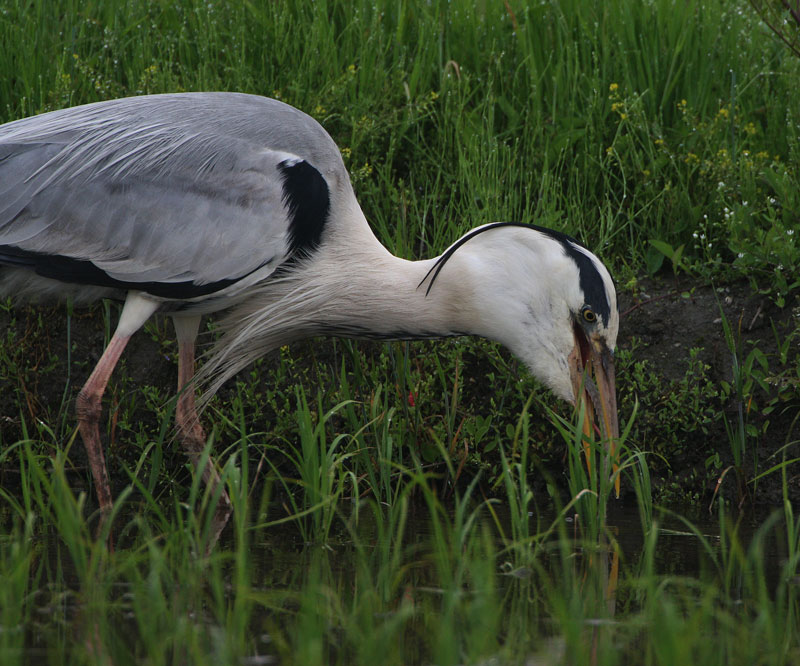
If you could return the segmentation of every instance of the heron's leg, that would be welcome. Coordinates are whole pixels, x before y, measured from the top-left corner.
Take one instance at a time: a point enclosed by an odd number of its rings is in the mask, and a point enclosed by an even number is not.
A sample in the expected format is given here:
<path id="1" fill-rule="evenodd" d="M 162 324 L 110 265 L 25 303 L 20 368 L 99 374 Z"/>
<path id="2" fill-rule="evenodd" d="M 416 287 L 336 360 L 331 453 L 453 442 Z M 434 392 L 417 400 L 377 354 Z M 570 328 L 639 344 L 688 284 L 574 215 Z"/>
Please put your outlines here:
<path id="1" fill-rule="evenodd" d="M 87 453 L 101 510 L 105 513 L 110 509 L 112 501 L 108 476 L 99 431 L 99 422 L 101 411 L 101 399 L 113 371 L 130 337 L 155 311 L 158 307 L 157 303 L 136 292 L 131 292 L 126 299 L 117 329 L 89 378 L 79 393 L 76 402 L 76 409 L 79 428 Z"/>
<path id="2" fill-rule="evenodd" d="M 205 445 L 205 437 L 196 410 L 194 389 L 190 384 L 194 371 L 195 345 L 200 323 L 200 316 L 184 317 L 173 316 L 173 321 L 175 328 L 179 347 L 178 356 L 178 395 L 176 409 L 176 423 L 182 444 L 187 453 L 191 455 L 200 455 Z"/>
<path id="3" fill-rule="evenodd" d="M 194 388 L 191 383 L 195 368 L 195 345 L 200 322 L 200 316 L 173 317 L 179 347 L 178 358 L 178 398 L 176 408 L 176 423 L 183 448 L 193 462 L 198 465 L 206 440 L 196 409 Z M 210 456 L 202 472 L 202 476 L 212 495 L 215 494 L 221 481 L 213 460 Z M 215 518 L 219 523 L 220 532 L 231 512 L 231 503 L 226 491 L 222 488 Z"/>
<path id="4" fill-rule="evenodd" d="M 76 402 L 76 409 L 80 431 L 88 457 L 101 510 L 105 513 L 109 510 L 112 502 L 109 482 L 99 430 L 99 420 L 101 412 L 101 399 L 113 370 L 130 337 L 121 337 L 115 334 L 89 378 L 79 393 Z"/>

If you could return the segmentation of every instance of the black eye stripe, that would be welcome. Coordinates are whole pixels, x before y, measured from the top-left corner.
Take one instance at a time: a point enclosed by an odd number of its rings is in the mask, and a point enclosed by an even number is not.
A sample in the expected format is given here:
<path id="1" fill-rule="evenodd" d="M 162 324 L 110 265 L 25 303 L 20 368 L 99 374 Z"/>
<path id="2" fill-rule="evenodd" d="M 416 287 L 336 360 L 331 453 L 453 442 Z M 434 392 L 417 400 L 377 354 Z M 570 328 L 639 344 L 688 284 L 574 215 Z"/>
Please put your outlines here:
<path id="1" fill-rule="evenodd" d="M 595 321 L 601 318 L 605 327 L 609 325 L 611 309 L 603 278 L 589 255 L 583 251 L 584 247 L 573 238 L 561 232 L 535 225 L 512 222 L 498 222 L 477 228 L 463 236 L 446 250 L 434 264 L 419 285 L 420 287 L 429 279 L 428 285 L 425 293 L 429 294 L 438 275 L 445 264 L 460 247 L 469 240 L 480 234 L 499 227 L 515 227 L 532 229 L 550 237 L 560 243 L 566 255 L 574 261 L 578 269 L 580 285 L 585 300 L 594 306 Z M 613 292 L 613 282 L 611 286 Z"/>

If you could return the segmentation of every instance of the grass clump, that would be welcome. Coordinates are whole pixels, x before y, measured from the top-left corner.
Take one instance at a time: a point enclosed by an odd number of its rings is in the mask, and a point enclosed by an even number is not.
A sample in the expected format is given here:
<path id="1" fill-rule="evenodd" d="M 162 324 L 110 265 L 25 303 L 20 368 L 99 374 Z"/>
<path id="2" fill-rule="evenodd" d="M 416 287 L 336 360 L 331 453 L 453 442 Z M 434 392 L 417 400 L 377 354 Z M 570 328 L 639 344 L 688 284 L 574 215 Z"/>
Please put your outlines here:
<path id="1" fill-rule="evenodd" d="M 121 497 L 109 529 L 115 549 L 91 535 L 82 516 L 83 496 L 73 494 L 64 471 L 64 458 L 46 459 L 25 445 L 15 455 L 29 480 L 19 502 L 3 494 L 8 530 L 0 545 L 0 565 L 6 582 L 1 653 L 5 663 L 27 663 L 32 654 L 63 662 L 211 663 L 279 659 L 281 663 L 328 664 L 351 663 L 511 663 L 540 658 L 560 663 L 672 663 L 679 658 L 688 663 L 790 663 L 800 648 L 796 618 L 800 605 L 795 580 L 800 550 L 796 517 L 789 501 L 753 530 L 719 503 L 718 522 L 699 527 L 668 511 L 654 511 L 640 528 L 614 518 L 608 482 L 604 493 L 581 489 L 556 515 L 533 499 L 516 471 L 508 468 L 503 489 L 491 500 L 480 499 L 477 480 L 442 501 L 439 477 L 418 464 L 394 475 L 395 502 L 385 506 L 374 498 L 338 495 L 329 504 L 312 506 L 308 515 L 333 516 L 325 544 L 306 545 L 306 533 L 316 522 L 291 521 L 283 528 L 258 518 L 270 503 L 271 484 L 250 485 L 248 471 L 236 454 L 225 463 L 224 475 L 235 509 L 234 524 L 212 554 L 204 554 L 205 512 L 198 494 L 166 511 L 144 491 L 136 503 L 129 494 Z M 636 454 L 633 468 L 623 461 L 623 473 L 638 475 L 639 506 L 649 506 L 645 460 Z M 579 425 L 562 425 L 576 461 L 584 458 Z M 518 446 L 522 458 L 532 445 L 526 436 L 527 409 L 522 416 Z M 676 552 L 700 563 L 694 572 L 674 568 Z M 685 546 L 674 552 L 668 541 L 681 533 Z M 528 508 L 506 515 L 504 506 Z"/>

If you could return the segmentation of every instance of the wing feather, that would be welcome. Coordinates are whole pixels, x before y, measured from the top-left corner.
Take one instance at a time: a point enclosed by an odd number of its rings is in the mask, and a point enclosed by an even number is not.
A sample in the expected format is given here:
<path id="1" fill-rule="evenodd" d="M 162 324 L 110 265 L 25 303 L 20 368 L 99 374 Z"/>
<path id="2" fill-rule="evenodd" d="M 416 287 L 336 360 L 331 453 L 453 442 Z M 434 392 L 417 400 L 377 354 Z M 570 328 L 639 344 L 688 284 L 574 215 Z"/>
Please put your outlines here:
<path id="1" fill-rule="evenodd" d="M 92 263 L 112 280 L 124 283 L 187 283 L 207 285 L 248 275 L 269 263 L 274 268 L 290 256 L 292 216 L 286 200 L 281 163 L 305 161 L 327 189 L 347 178 L 338 150 L 326 132 L 311 117 L 275 100 L 240 94 L 201 93 L 130 98 L 58 111 L 0 126 L 0 246 L 11 246 L 24 252 Z"/>

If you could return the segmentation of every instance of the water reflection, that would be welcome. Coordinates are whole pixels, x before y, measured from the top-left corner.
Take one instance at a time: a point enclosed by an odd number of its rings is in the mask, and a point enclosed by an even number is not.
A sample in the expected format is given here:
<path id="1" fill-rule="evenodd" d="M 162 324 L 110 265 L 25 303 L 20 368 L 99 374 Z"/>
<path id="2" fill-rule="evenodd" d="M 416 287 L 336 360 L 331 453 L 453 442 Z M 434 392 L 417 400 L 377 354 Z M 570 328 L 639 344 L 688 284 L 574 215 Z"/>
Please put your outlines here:
<path id="1" fill-rule="evenodd" d="M 499 534 L 511 534 L 511 517 L 500 504 L 493 505 L 493 514 L 479 507 L 471 524 L 454 513 L 435 513 L 425 502 L 409 502 L 401 512 L 397 507 L 376 508 L 375 503 L 351 504 L 347 513 L 340 512 L 324 545 L 307 543 L 292 523 L 266 528 L 257 526 L 286 517 L 275 501 L 270 514 L 244 524 L 235 520 L 222 532 L 214 552 L 203 555 L 202 544 L 156 528 L 133 514 L 119 520 L 115 554 L 91 549 L 91 555 L 105 560 L 93 569 L 98 580 L 92 580 L 74 563 L 77 550 L 50 533 L 34 544 L 35 564 L 31 572 L 28 617 L 21 643 L 26 663 L 51 662 L 54 652 L 84 651 L 110 663 L 120 644 L 127 644 L 133 655 L 144 634 L 159 631 L 158 623 L 179 620 L 197 636 L 227 635 L 229 616 L 248 598 L 248 612 L 240 627 L 249 649 L 246 663 L 270 663 L 279 656 L 274 637 L 298 637 L 303 630 L 324 637 L 325 650 L 350 650 L 337 644 L 339 632 L 354 632 L 351 622 L 365 623 L 358 633 L 386 631 L 386 627 L 402 627 L 391 634 L 408 663 L 436 661 L 430 625 L 473 621 L 475 640 L 496 641 L 498 636 L 550 646 L 556 653 L 565 649 L 561 633 L 572 615 L 579 619 L 590 662 L 598 663 L 607 631 L 641 602 L 630 583 L 643 569 L 645 537 L 637 508 L 611 502 L 604 539 L 594 544 L 583 538 L 580 516 L 542 510 L 529 516 L 532 539 L 523 549 L 507 544 Z M 721 549 L 720 525 L 711 519 L 693 525 L 707 545 L 677 515 L 666 513 L 657 522 L 657 548 L 648 554 L 658 575 L 686 579 L 699 578 L 713 569 L 712 555 L 705 548 Z M 782 555 L 774 536 L 764 542 L 765 571 L 777 578 Z M 739 537 L 745 548 L 756 526 L 750 521 L 741 524 Z M 535 538 L 560 521 L 548 539 L 538 542 Z M 166 619 L 158 620 L 158 603 Z"/>

